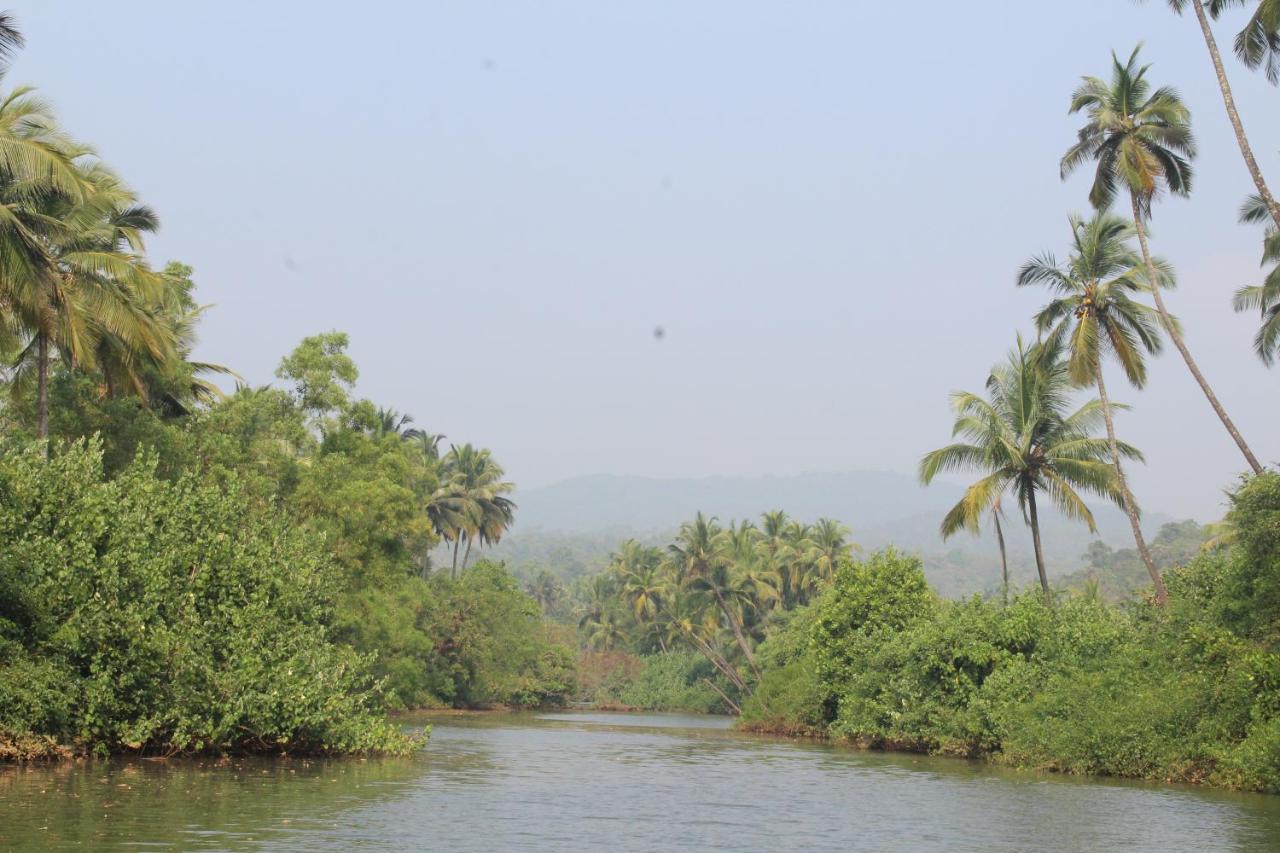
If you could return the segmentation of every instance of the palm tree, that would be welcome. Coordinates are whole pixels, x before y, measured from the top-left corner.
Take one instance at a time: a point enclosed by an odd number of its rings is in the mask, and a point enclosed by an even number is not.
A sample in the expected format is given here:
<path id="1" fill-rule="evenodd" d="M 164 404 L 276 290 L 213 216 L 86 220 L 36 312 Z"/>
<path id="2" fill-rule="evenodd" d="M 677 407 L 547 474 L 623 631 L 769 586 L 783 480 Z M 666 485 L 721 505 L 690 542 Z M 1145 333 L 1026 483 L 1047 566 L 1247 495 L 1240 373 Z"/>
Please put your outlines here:
<path id="1" fill-rule="evenodd" d="M 440 443 L 447 437 L 443 434 L 435 434 L 414 428 L 405 431 L 402 435 L 403 440 L 416 444 L 421 453 L 424 460 L 434 462 L 440 460 Z"/>
<path id="2" fill-rule="evenodd" d="M 496 544 L 514 521 L 515 503 L 505 496 L 514 489 L 514 484 L 503 481 L 504 471 L 493 458 L 489 450 L 476 448 L 470 444 L 451 447 L 443 462 L 443 482 L 428 503 L 428 514 L 441 537 L 454 544 L 451 576 L 456 578 L 460 545 L 467 542 L 461 565 L 465 570 L 473 544 L 478 540 L 484 545 Z"/>
<path id="3" fill-rule="evenodd" d="M 24 45 L 24 39 L 11 13 L 6 11 L 0 13 L 0 75 L 7 69 L 9 60 L 13 54 Z"/>
<path id="4" fill-rule="evenodd" d="M 1271 367 L 1280 351 L 1280 262 L 1280 229 L 1268 227 L 1264 239 L 1263 264 L 1277 263 L 1264 278 L 1263 285 L 1241 287 L 1234 296 L 1233 303 L 1237 311 L 1256 310 L 1261 313 L 1262 323 L 1254 340 L 1255 351 L 1264 364 Z M 1259 197 L 1255 196 L 1247 201 L 1241 210 L 1241 222 L 1256 223 L 1266 221 L 1268 214 L 1266 206 Z"/>
<path id="5" fill-rule="evenodd" d="M 1232 5 L 1246 5 L 1250 0 L 1168 0 L 1169 6 L 1180 16 L 1187 5 L 1192 8 L 1212 62 L 1223 101 L 1243 159 L 1259 194 L 1276 225 L 1280 228 L 1280 207 L 1267 186 L 1253 153 L 1237 110 L 1231 88 L 1209 20 L 1210 15 L 1216 20 L 1226 7 Z M 1267 76 L 1273 83 L 1280 79 L 1280 67 L 1275 50 L 1280 23 L 1280 0 L 1261 0 L 1249 24 L 1236 39 L 1236 53 L 1249 68 L 1256 68 L 1265 61 Z"/>
<path id="6" fill-rule="evenodd" d="M 811 570 L 808 574 L 807 582 L 802 595 L 802 603 L 811 599 L 821 583 L 829 582 L 833 577 L 840 558 L 848 556 L 854 546 L 848 542 L 849 528 L 837 521 L 827 518 L 821 518 L 812 526 L 808 539 L 808 562 Z"/>
<path id="7" fill-rule="evenodd" d="M 715 560 L 705 573 L 691 577 L 685 586 L 693 595 L 714 604 L 714 608 L 722 615 L 746 661 L 757 679 L 761 678 L 761 672 L 745 634 L 743 625 L 748 613 L 754 611 L 758 605 L 756 599 L 757 588 L 751 582 L 734 571 L 731 565 L 725 560 Z"/>
<path id="8" fill-rule="evenodd" d="M 1196 153 L 1190 129 L 1189 112 L 1173 89 L 1163 87 L 1152 92 L 1145 76 L 1149 66 L 1137 66 L 1139 46 L 1124 65 L 1113 52 L 1113 71 L 1110 83 L 1094 77 L 1086 77 L 1071 99 L 1070 112 L 1087 111 L 1090 120 L 1079 130 L 1077 142 L 1068 149 L 1060 164 L 1063 178 L 1091 159 L 1097 164 L 1089 201 L 1100 211 L 1110 206 L 1120 185 L 1129 191 L 1133 220 L 1156 307 L 1165 328 L 1209 402 L 1256 474 L 1263 469 L 1228 415 L 1195 362 L 1162 298 L 1164 284 L 1150 253 L 1145 223 L 1151 214 L 1152 203 L 1164 188 L 1177 195 L 1189 195 L 1191 176 L 1189 160 Z"/>
<path id="9" fill-rule="evenodd" d="M 611 568 L 620 579 L 622 596 L 628 603 L 635 619 L 642 628 L 654 625 L 658 620 L 667 591 L 667 586 L 661 570 L 661 553 L 656 549 L 645 547 L 632 538 L 622 543 L 618 553 L 612 556 Z M 662 652 L 667 650 L 664 636 L 659 632 L 656 637 Z"/>
<path id="10" fill-rule="evenodd" d="M 1143 259 L 1128 245 L 1134 228 L 1120 217 L 1102 211 L 1088 220 L 1071 216 L 1072 248 L 1066 264 L 1060 265 L 1050 253 L 1028 260 L 1018 273 L 1017 286 L 1044 285 L 1054 296 L 1036 317 L 1037 330 L 1067 347 L 1067 368 L 1071 380 L 1081 387 L 1096 386 L 1102 407 L 1111 457 L 1124 508 L 1140 555 L 1156 588 L 1156 600 L 1162 603 L 1168 598 L 1164 583 L 1141 530 L 1138 507 L 1125 478 L 1102 363 L 1105 356 L 1113 356 L 1134 388 L 1142 388 L 1146 381 L 1145 354 L 1157 355 L 1161 348 L 1158 318 L 1150 308 L 1132 298 L 1152 288 L 1142 275 Z"/>
<path id="11" fill-rule="evenodd" d="M 1256 0 L 1256 7 L 1244 29 L 1237 34 L 1234 44 L 1235 53 L 1246 66 L 1252 69 L 1264 66 L 1267 79 L 1274 84 L 1280 82 L 1280 0 Z M 1215 20 L 1227 6 L 1248 5 L 1255 0 L 1211 0 L 1207 5 Z"/>
<path id="12" fill-rule="evenodd" d="M 37 432 L 43 436 L 47 429 L 46 395 L 49 354 L 48 332 L 56 330 L 57 303 L 70 301 L 61 291 L 56 265 L 49 246 L 51 239 L 65 230 L 58 216 L 50 214 L 50 205 L 80 205 L 90 189 L 75 161 L 84 153 L 58 128 L 49 107 L 24 86 L 0 98 L 0 321 L 10 349 L 16 340 L 35 344 L 32 352 L 42 368 L 38 378 Z M 21 42 L 8 17 L 0 22 L 0 45 L 7 49 Z M 32 334 L 43 327 L 47 334 Z"/>
<path id="13" fill-rule="evenodd" d="M 79 199 L 49 194 L 38 207 L 47 229 L 39 236 L 48 265 L 30 280 L 29 296 L 17 305 L 17 315 L 28 331 L 29 343 L 19 360 L 21 368 L 35 369 L 37 390 L 37 438 L 48 437 L 48 373 L 55 350 L 70 367 L 91 371 L 99 368 L 98 355 L 105 354 L 116 361 L 116 370 L 105 373 L 107 381 L 121 371 L 130 378 L 139 394 L 146 393 L 135 366 L 144 362 L 155 365 L 171 363 L 177 356 L 174 332 L 162 322 L 153 308 L 171 301 L 171 281 L 151 270 L 142 254 L 144 235 L 156 229 L 158 220 L 110 170 L 94 159 L 83 147 L 71 159 L 82 178 L 85 191 Z"/>
<path id="14" fill-rule="evenodd" d="M 772 575 L 784 609 L 791 607 L 796 598 L 795 590 L 800 578 L 796 576 L 797 562 L 796 542 L 793 536 L 795 525 L 783 510 L 774 510 L 762 514 L 758 548 L 764 570 Z"/>
<path id="15" fill-rule="evenodd" d="M 927 485 L 942 471 L 973 469 L 986 474 L 970 487 L 943 520 L 940 531 L 945 539 L 963 528 L 976 532 L 982 519 L 1003 493 L 1012 491 L 1030 527 L 1041 586 L 1046 599 L 1050 594 L 1041 541 L 1037 495 L 1044 492 L 1066 517 L 1085 522 L 1091 531 L 1097 530 L 1093 517 L 1077 490 L 1095 493 L 1120 502 L 1114 469 L 1106 462 L 1109 446 L 1091 435 L 1100 417 L 1100 403 L 1093 399 L 1068 415 L 1068 394 L 1071 384 L 1059 351 L 1050 341 L 1026 347 L 1020 336 L 1006 363 L 994 367 L 987 381 L 987 398 L 964 391 L 953 394 L 952 403 L 956 416 L 952 434 L 965 439 L 931 452 L 920 461 L 920 479 Z M 1121 442 L 1118 449 L 1127 458 L 1142 458 L 1135 449 Z"/>
<path id="16" fill-rule="evenodd" d="M 737 644 L 753 671 L 759 676 L 759 670 L 735 610 L 740 612 L 745 588 L 731 574 L 721 549 L 721 531 L 714 518 L 708 519 L 699 511 L 692 522 L 687 522 L 681 526 L 675 542 L 669 546 L 669 551 L 676 568 L 677 577 L 686 588 L 713 599 L 734 635 Z"/>
<path id="17" fill-rule="evenodd" d="M 375 437 L 379 438 L 392 435 L 405 440 L 411 431 L 407 428 L 413 421 L 413 417 L 408 414 L 402 414 L 392 408 L 386 408 L 378 407 L 376 414 L 376 420 L 373 431 Z"/>

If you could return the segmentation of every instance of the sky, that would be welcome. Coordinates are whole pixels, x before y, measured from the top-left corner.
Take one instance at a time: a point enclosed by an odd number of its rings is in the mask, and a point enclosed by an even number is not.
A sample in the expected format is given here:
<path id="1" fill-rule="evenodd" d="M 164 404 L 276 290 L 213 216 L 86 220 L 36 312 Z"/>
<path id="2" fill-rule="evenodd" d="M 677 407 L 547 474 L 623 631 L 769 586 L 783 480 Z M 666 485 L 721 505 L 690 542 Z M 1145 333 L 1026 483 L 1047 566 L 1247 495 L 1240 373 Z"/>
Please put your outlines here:
<path id="1" fill-rule="evenodd" d="M 191 264 L 207 312 L 197 356 L 232 366 L 254 385 L 270 382 L 279 360 L 305 336 L 336 328 L 349 334 L 362 396 L 413 415 L 419 427 L 490 447 L 522 488 L 595 472 L 669 477 L 873 469 L 913 472 L 921 454 L 949 440 L 949 392 L 979 387 L 1045 297 L 1013 286 L 1017 266 L 1041 250 L 1066 251 L 1068 213 L 1087 210 L 1087 175 L 1060 182 L 1057 163 L 1081 121 L 1066 109 L 1081 74 L 1106 75 L 1112 48 L 1127 53 L 1140 40 L 1155 83 L 1176 85 L 1191 108 L 1200 148 L 1193 197 L 1159 203 L 1152 226 L 1153 249 L 1178 267 L 1180 288 L 1166 297 L 1206 375 L 1260 457 L 1280 462 L 1276 393 L 1280 370 L 1267 371 L 1249 350 L 1257 317 L 1232 314 L 1231 291 L 1259 279 L 1260 232 L 1236 223 L 1236 209 L 1251 190 L 1197 26 L 1159 2 L 994 3 L 646 2 L 289 3 L 8 0 L 29 41 L 4 83 L 35 83 L 76 137 L 92 143 L 163 218 L 150 255 Z M 1137 498 L 1147 509 L 1211 519 L 1244 463 L 1171 346 L 1140 393 L 1111 380 L 1112 396 L 1134 405 L 1117 427 L 1148 459 L 1131 474 Z M 1228 54 L 1243 11 L 1218 25 L 1238 103 L 1262 168 L 1280 185 L 1280 92 Z"/>

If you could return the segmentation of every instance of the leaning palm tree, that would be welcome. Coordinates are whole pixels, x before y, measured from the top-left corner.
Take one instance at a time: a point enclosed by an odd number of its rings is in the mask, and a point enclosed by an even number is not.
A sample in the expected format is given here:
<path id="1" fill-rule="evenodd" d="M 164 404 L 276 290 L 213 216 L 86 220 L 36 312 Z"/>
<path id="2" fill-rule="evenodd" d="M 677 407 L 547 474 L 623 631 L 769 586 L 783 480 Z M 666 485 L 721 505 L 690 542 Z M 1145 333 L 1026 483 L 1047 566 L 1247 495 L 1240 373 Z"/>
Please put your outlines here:
<path id="1" fill-rule="evenodd" d="M 1087 161 L 1097 161 L 1089 202 L 1098 210 L 1109 208 L 1120 186 L 1129 192 L 1133 220 L 1156 308 L 1167 333 L 1214 410 L 1255 473 L 1263 469 L 1199 369 L 1164 302 L 1161 289 L 1165 286 L 1150 253 L 1145 222 L 1150 218 L 1153 200 L 1165 189 L 1177 195 L 1189 195 L 1191 176 L 1189 160 L 1195 153 L 1187 109 L 1173 88 L 1161 88 L 1152 92 L 1145 78 L 1149 66 L 1139 66 L 1137 47 L 1123 65 L 1114 52 L 1111 82 L 1087 76 L 1072 97 L 1070 113 L 1086 111 L 1089 119 L 1061 161 L 1061 174 L 1064 179 Z"/>
<path id="2" fill-rule="evenodd" d="M 1114 468 L 1107 461 L 1108 443 L 1091 436 L 1101 416 L 1101 404 L 1095 399 L 1068 413 L 1068 395 L 1072 386 L 1059 350 L 1050 341 L 1026 347 L 1020 337 L 1005 363 L 995 366 L 987 381 L 987 397 L 959 391 L 951 399 L 956 416 L 952 435 L 964 439 L 927 454 L 920 463 L 920 479 L 927 485 L 941 472 L 976 469 L 984 474 L 942 520 L 941 533 L 945 539 L 964 528 L 976 533 L 983 518 L 1004 493 L 1013 493 L 1031 530 L 1038 573 L 1044 596 L 1050 596 L 1041 540 L 1038 495 L 1045 494 L 1066 517 L 1084 522 L 1094 532 L 1097 526 L 1079 491 L 1090 492 L 1120 502 Z M 1121 442 L 1118 449 L 1127 458 L 1142 458 L 1135 449 Z"/>
<path id="3" fill-rule="evenodd" d="M 1170 7 L 1180 16 L 1188 5 L 1194 10 L 1195 17 L 1209 53 L 1226 111 L 1247 169 L 1273 221 L 1280 227 L 1280 207 L 1267 186 L 1250 145 L 1237 109 L 1232 91 L 1209 19 L 1210 15 L 1216 20 L 1226 7 L 1234 5 L 1247 5 L 1251 0 L 1167 0 Z M 1280 0 L 1261 0 L 1248 26 L 1241 32 L 1236 41 L 1236 53 L 1246 65 L 1253 68 L 1265 63 L 1267 76 L 1273 83 L 1280 80 L 1280 65 L 1275 48 L 1280 27 Z"/>
<path id="4" fill-rule="evenodd" d="M 1262 322 L 1254 340 L 1255 351 L 1264 364 L 1271 367 L 1280 353 L 1280 229 L 1268 227 L 1264 239 L 1263 264 L 1274 264 L 1261 285 L 1244 286 L 1235 293 L 1233 303 L 1237 311 L 1259 311 Z M 1241 212 L 1241 221 L 1247 223 L 1265 222 L 1269 213 L 1261 198 L 1254 196 L 1246 202 Z"/>
<path id="5" fill-rule="evenodd" d="M 1043 285 L 1049 289 L 1053 298 L 1036 316 L 1037 330 L 1066 347 L 1068 374 L 1081 387 L 1096 386 L 1101 403 L 1112 460 L 1122 500 L 1139 553 L 1155 586 L 1157 602 L 1167 599 L 1165 585 L 1142 533 L 1138 507 L 1123 473 L 1121 456 L 1114 426 L 1113 408 L 1104 378 L 1103 359 L 1113 357 L 1136 389 L 1145 385 L 1147 374 L 1145 356 L 1158 354 L 1161 348 L 1158 315 L 1134 298 L 1152 288 L 1142 272 L 1143 260 L 1129 245 L 1134 229 L 1125 219 L 1103 211 L 1086 220 L 1078 216 L 1071 216 L 1072 246 L 1066 262 L 1060 265 L 1051 253 L 1042 254 L 1026 262 L 1018 273 L 1018 286 Z"/>
<path id="6" fill-rule="evenodd" d="M 754 655 L 744 635 L 740 619 L 742 586 L 731 575 L 722 547 L 721 530 L 714 517 L 708 518 L 698 511 L 693 521 L 682 524 L 675 541 L 668 549 L 679 583 L 685 588 L 707 599 L 713 600 L 717 609 L 733 632 L 737 645 L 753 670 L 759 677 L 759 672 Z"/>

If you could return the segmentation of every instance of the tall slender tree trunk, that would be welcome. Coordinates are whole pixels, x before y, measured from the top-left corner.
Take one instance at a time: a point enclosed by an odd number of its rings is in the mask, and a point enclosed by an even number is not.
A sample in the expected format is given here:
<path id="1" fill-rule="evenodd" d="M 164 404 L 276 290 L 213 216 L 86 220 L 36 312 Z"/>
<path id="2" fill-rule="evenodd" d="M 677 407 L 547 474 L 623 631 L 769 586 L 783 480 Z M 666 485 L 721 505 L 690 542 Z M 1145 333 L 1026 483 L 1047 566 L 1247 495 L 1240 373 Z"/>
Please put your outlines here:
<path id="1" fill-rule="evenodd" d="M 1003 603 L 1007 608 L 1009 597 L 1009 580 L 1006 547 L 999 515 L 998 505 L 993 511 L 992 515 L 1000 553 L 1002 570 L 1002 597 Z"/>
<path id="2" fill-rule="evenodd" d="M 1231 88 L 1222 61 L 1221 56 L 1204 7 L 1202 0 L 1192 0 L 1192 5 L 1212 61 L 1229 120 L 1233 128 L 1238 145 L 1247 168 L 1260 196 L 1266 205 L 1277 227 L 1280 228 L 1280 205 L 1272 195 L 1262 175 L 1249 143 L 1235 104 Z"/>
<path id="3" fill-rule="evenodd" d="M 1136 503 L 1133 497 L 1122 469 L 1121 460 L 1115 433 L 1112 408 L 1100 367 L 1096 377 L 1096 383 L 1102 405 L 1107 434 L 1108 442 L 1121 492 L 1123 506 L 1130 523 L 1137 548 L 1142 559 L 1154 584 L 1157 604 L 1167 603 L 1168 593 L 1160 572 L 1155 563 L 1142 533 Z"/>
<path id="4" fill-rule="evenodd" d="M 717 685 L 709 679 L 704 677 L 702 680 L 718 694 L 735 715 L 741 715 L 741 708 Z"/>
<path id="5" fill-rule="evenodd" d="M 465 570 L 467 566 L 472 547 L 473 540 L 468 536 L 467 544 L 462 563 L 462 569 Z"/>
<path id="6" fill-rule="evenodd" d="M 456 579 L 459 552 L 459 548 L 463 535 L 460 531 L 455 539 L 455 543 L 453 551 L 453 556 L 450 574 L 450 579 Z"/>
<path id="7" fill-rule="evenodd" d="M 1028 510 L 1033 539 L 1033 546 L 1039 577 L 1046 603 L 1052 603 L 1051 594 L 1043 555 L 1038 514 L 1034 489 L 1030 489 L 1028 493 Z"/>
<path id="8" fill-rule="evenodd" d="M 1134 221 L 1155 304 L 1163 325 L 1210 404 L 1246 459 L 1255 474 L 1261 474 L 1263 469 L 1221 404 L 1195 362 L 1164 304 L 1160 282 L 1150 252 L 1141 207 L 1136 193 L 1131 191 L 1131 202 Z"/>
<path id="9" fill-rule="evenodd" d="M 48 436 L 49 403 L 48 396 L 48 384 L 50 361 L 50 351 L 48 337 L 42 333 L 37 336 L 37 395 L 36 434 L 38 439 L 46 440 Z"/>
<path id="10" fill-rule="evenodd" d="M 751 668 L 757 679 L 761 679 L 761 674 L 749 645 L 746 641 L 740 625 L 728 607 L 719 589 L 715 588 L 715 594 L 722 612 L 728 620 L 735 636 L 737 643 L 743 652 Z"/>
<path id="11" fill-rule="evenodd" d="M 744 680 L 735 668 L 708 644 L 697 637 L 696 633 L 682 626 L 666 609 L 662 608 L 668 619 L 679 628 L 706 659 L 740 689 L 745 696 L 748 692 Z"/>

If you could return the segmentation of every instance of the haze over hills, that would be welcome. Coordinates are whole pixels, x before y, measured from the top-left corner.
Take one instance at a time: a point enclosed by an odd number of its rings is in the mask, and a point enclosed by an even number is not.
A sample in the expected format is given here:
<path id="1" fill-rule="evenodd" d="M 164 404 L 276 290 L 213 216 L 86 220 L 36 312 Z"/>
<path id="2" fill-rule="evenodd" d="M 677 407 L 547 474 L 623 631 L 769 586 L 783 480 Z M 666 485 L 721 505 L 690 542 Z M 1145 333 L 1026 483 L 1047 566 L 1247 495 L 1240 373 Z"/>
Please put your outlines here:
<path id="1" fill-rule="evenodd" d="M 757 519 L 765 510 L 782 509 L 803 522 L 830 516 L 853 529 L 853 538 L 865 551 L 890 545 L 922 555 L 929 578 L 944 594 L 957 595 L 990 589 L 999 577 L 998 546 L 988 529 L 979 538 L 962 533 L 944 542 L 937 531 L 942 516 L 962 495 L 963 487 L 938 481 L 926 489 L 908 474 L 865 470 L 770 476 L 669 479 L 615 475 L 591 475 L 517 493 L 517 522 L 509 535 L 487 555 L 510 562 L 519 571 L 542 566 L 570 578 L 598 570 L 621 541 L 633 537 L 650 544 L 667 544 L 680 524 L 701 511 L 722 521 Z M 1131 547 L 1128 521 L 1118 509 L 1095 500 L 1091 504 L 1099 529 L 1096 537 L 1082 524 L 1065 519 L 1050 509 L 1042 510 L 1043 538 L 1050 575 L 1062 575 L 1081 569 L 1083 554 L 1095 537 L 1118 549 Z M 1006 532 L 1012 577 L 1027 583 L 1035 576 L 1030 536 L 1015 505 L 1008 501 Z M 1152 535 L 1173 518 L 1158 512 L 1147 512 L 1143 527 Z"/>

